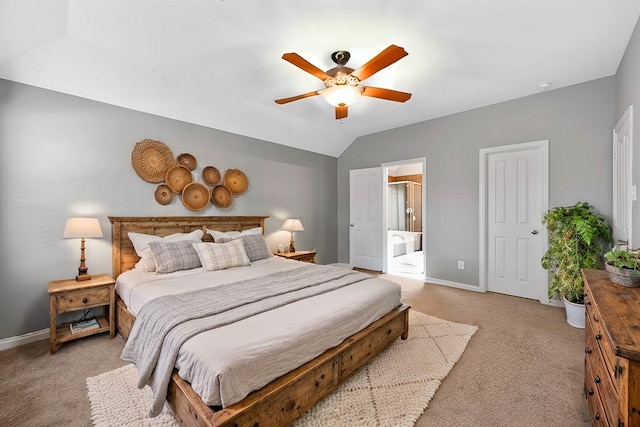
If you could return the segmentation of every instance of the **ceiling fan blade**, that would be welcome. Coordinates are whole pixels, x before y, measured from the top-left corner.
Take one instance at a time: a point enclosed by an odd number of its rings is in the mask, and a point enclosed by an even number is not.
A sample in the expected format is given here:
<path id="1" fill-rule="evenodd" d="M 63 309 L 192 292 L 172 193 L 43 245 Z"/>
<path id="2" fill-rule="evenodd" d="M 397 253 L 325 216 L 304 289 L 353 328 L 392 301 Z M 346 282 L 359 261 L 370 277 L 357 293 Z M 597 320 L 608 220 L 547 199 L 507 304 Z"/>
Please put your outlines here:
<path id="1" fill-rule="evenodd" d="M 348 113 L 348 109 L 347 105 L 343 104 L 339 104 L 341 105 L 335 107 L 335 116 L 336 120 L 342 119 L 347 117 Z"/>
<path id="2" fill-rule="evenodd" d="M 391 45 L 385 49 L 361 67 L 350 74 L 356 77 L 361 81 L 365 80 L 372 75 L 397 61 L 408 54 L 403 48 L 395 45 Z"/>
<path id="3" fill-rule="evenodd" d="M 366 96 L 377 98 L 398 102 L 405 102 L 411 98 L 412 94 L 388 89 L 367 86 L 362 89 L 361 95 Z"/>
<path id="4" fill-rule="evenodd" d="M 287 98 L 279 99 L 274 101 L 278 104 L 283 104 L 287 103 L 301 99 L 313 96 L 318 95 L 318 91 L 314 91 L 312 92 L 311 92 L 295 96 Z"/>
<path id="5" fill-rule="evenodd" d="M 299 55 L 295 53 L 285 53 L 281 58 L 285 60 L 307 72 L 313 75 L 319 79 L 323 81 L 331 77 L 320 69 L 303 58 Z"/>

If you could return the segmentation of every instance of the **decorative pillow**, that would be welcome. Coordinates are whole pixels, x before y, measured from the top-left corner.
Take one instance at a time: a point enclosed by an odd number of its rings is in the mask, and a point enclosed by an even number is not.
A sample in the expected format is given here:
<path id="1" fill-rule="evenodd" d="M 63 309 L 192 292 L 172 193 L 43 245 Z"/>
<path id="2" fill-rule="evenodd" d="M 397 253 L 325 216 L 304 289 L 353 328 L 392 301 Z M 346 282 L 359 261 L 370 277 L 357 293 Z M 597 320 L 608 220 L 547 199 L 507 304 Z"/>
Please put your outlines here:
<path id="1" fill-rule="evenodd" d="M 211 235 L 216 243 L 221 243 L 228 242 L 243 236 L 257 234 L 262 234 L 262 227 L 257 227 L 245 230 L 240 232 L 236 231 L 223 232 L 214 230 L 206 229 L 206 232 Z"/>
<path id="2" fill-rule="evenodd" d="M 263 236 L 260 234 L 251 234 L 240 237 L 244 243 L 245 249 L 248 257 L 251 262 L 271 257 L 272 255 L 267 243 Z"/>
<path id="3" fill-rule="evenodd" d="M 134 268 L 144 271 L 151 272 L 155 271 L 156 266 L 153 254 L 148 244 L 153 241 L 169 241 L 192 240 L 201 240 L 203 234 L 201 230 L 194 230 L 193 232 L 187 233 L 176 233 L 163 237 L 140 233 L 130 232 L 129 231 L 128 236 L 132 243 L 137 254 L 141 258 Z"/>
<path id="4" fill-rule="evenodd" d="M 153 254 L 155 262 L 155 269 L 156 273 L 164 274 L 182 270 L 186 270 L 201 267 L 201 263 L 198 254 L 193 247 L 193 243 L 202 242 L 199 240 L 183 240 L 179 241 L 155 241 L 149 242 L 149 247 Z"/>
<path id="5" fill-rule="evenodd" d="M 223 243 L 207 243 L 203 242 L 193 243 L 193 247 L 197 253 L 200 259 L 202 265 L 205 270 L 214 271 L 233 267 L 250 265 L 250 261 L 246 252 L 244 243 L 242 239 L 238 239 Z"/>

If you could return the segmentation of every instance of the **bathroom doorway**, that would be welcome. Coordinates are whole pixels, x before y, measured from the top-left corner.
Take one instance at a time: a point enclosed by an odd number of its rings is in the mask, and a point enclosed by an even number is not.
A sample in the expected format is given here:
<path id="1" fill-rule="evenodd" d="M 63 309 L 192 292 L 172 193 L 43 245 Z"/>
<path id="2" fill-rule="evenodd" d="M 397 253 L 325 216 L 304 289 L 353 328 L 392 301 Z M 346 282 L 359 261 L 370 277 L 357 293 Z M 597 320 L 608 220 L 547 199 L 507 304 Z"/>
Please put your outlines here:
<path id="1" fill-rule="evenodd" d="M 426 198 L 425 193 L 424 182 L 426 159 L 414 159 L 406 161 L 382 164 L 383 170 L 385 190 L 385 247 L 385 273 L 422 280 L 425 276 L 425 246 L 424 224 L 426 216 L 424 207 Z"/>

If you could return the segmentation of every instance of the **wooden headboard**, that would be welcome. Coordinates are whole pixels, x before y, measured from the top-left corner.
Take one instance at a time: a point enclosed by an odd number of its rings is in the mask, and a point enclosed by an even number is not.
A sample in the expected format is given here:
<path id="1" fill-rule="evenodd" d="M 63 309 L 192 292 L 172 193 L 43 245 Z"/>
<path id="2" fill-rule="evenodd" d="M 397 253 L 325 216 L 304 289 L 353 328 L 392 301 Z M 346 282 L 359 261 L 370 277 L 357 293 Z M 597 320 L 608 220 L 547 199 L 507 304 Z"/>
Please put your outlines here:
<path id="1" fill-rule="evenodd" d="M 267 216 L 179 216 L 175 217 L 108 217 L 112 224 L 112 264 L 114 279 L 122 273 L 133 268 L 139 259 L 128 236 L 129 232 L 143 233 L 163 237 L 175 233 L 187 233 L 199 229 L 203 231 L 203 241 L 212 241 L 211 236 L 206 233 L 205 228 L 226 232 L 231 231 L 240 231 L 261 226 L 264 233 L 264 223 Z"/>

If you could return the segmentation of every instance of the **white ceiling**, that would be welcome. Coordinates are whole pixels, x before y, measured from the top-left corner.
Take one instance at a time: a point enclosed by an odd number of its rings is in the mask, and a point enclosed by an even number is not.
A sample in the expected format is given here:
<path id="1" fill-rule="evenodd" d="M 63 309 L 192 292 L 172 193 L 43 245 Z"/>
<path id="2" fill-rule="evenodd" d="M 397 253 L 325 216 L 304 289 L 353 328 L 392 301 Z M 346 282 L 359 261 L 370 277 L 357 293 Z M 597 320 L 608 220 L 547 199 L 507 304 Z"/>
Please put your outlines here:
<path id="1" fill-rule="evenodd" d="M 276 0 L 0 0 L 0 77 L 31 85 L 337 157 L 357 137 L 536 93 L 539 82 L 550 81 L 553 89 L 615 74 L 640 12 L 640 0 L 327 0 L 320 2 Z M 405 48 L 409 55 L 367 79 L 363 84 L 413 93 L 409 102 L 400 103 L 364 97 L 349 107 L 349 118 L 336 122 L 333 108 L 320 95 L 280 106 L 274 100 L 324 88 L 322 81 L 281 59 L 282 53 L 295 52 L 324 71 L 334 66 L 329 55 L 338 49 L 351 51 L 349 66 L 356 69 L 392 43 Z"/>

